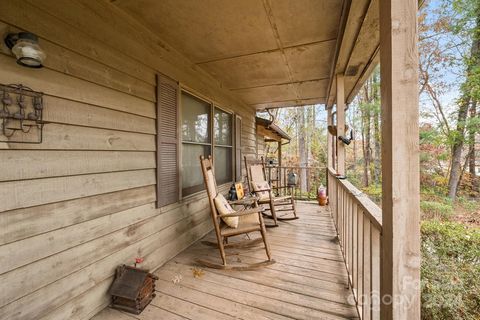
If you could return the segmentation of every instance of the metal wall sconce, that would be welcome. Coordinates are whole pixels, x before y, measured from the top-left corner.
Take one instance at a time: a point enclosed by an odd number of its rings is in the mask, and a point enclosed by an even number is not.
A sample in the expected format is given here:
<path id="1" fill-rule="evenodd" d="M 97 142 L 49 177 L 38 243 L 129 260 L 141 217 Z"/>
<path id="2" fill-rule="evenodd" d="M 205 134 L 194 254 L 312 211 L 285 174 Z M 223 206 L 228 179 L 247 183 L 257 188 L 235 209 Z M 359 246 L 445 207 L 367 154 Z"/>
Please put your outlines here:
<path id="1" fill-rule="evenodd" d="M 21 32 L 17 34 L 13 33 L 8 34 L 4 41 L 7 46 L 12 52 L 15 56 L 18 64 L 26 67 L 33 68 L 39 68 L 43 67 L 43 61 L 45 60 L 46 56 L 45 52 L 42 50 L 38 44 L 38 38 L 35 34 L 27 32 Z"/>
<path id="2" fill-rule="evenodd" d="M 0 84 L 0 96 L 2 104 L 0 111 L 0 123 L 1 127 L 0 142 L 37 144 L 42 143 L 43 137 L 43 128 L 44 124 L 43 117 L 43 112 L 44 108 L 43 101 L 43 93 L 34 91 L 29 88 L 19 84 L 6 85 Z M 27 137 L 24 135 L 31 132 L 32 128 L 37 128 Z M 32 133 L 36 132 L 35 138 L 32 140 Z"/>
<path id="3" fill-rule="evenodd" d="M 353 128 L 352 130 L 351 128 L 350 133 L 350 138 L 349 138 L 343 136 L 339 136 L 338 139 L 342 141 L 345 145 L 350 145 L 351 142 L 354 138 Z"/>

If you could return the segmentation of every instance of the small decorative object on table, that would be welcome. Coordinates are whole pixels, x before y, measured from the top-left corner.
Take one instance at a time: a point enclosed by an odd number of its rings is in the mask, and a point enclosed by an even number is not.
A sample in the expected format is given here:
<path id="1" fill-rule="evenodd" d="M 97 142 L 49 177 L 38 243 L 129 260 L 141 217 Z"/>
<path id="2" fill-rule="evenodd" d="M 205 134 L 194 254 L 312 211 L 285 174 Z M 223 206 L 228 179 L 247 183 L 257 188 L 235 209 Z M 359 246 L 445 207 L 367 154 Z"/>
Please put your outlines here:
<path id="1" fill-rule="evenodd" d="M 243 183 L 239 182 L 237 182 L 236 184 L 235 182 L 235 186 L 236 192 L 237 200 L 242 200 L 244 197 L 245 196 L 243 187 Z"/>
<path id="2" fill-rule="evenodd" d="M 231 186 L 230 191 L 229 189 L 228 199 L 229 201 L 233 201 L 238 200 L 238 197 L 237 196 L 235 183 L 234 182 Z"/>
<path id="3" fill-rule="evenodd" d="M 155 296 L 155 282 L 159 278 L 145 270 L 125 265 L 122 265 L 116 268 L 116 277 L 109 290 L 109 292 L 112 296 L 112 308 L 123 310 L 135 314 L 140 314 L 144 309 L 152 300 Z"/>

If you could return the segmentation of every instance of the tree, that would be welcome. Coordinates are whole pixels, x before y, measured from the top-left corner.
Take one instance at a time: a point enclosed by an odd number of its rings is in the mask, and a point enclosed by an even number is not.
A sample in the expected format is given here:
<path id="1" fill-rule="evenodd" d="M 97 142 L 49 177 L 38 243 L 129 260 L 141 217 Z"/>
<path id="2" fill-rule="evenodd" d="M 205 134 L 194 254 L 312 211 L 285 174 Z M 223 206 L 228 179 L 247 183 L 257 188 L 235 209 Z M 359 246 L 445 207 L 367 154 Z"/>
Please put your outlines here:
<path id="1" fill-rule="evenodd" d="M 459 18 L 454 20 L 453 28 L 453 32 L 457 34 L 462 34 L 468 31 L 467 36 L 471 37 L 471 46 L 469 54 L 464 57 L 465 61 L 466 69 L 465 79 L 461 87 L 461 97 L 458 102 L 459 107 L 457 115 L 457 122 L 456 129 L 452 135 L 452 155 L 451 168 L 449 180 L 449 189 L 448 196 L 452 199 L 456 198 L 457 192 L 466 163 L 462 167 L 462 152 L 466 139 L 465 135 L 468 128 L 469 136 L 475 136 L 476 131 L 475 126 L 467 122 L 468 112 L 470 108 L 476 108 L 476 104 L 480 96 L 479 82 L 480 76 L 480 2 L 469 0 L 455 0 L 453 8 L 459 14 Z M 470 143 L 470 154 L 467 155 L 467 159 L 471 157 L 474 149 L 474 139 Z"/>

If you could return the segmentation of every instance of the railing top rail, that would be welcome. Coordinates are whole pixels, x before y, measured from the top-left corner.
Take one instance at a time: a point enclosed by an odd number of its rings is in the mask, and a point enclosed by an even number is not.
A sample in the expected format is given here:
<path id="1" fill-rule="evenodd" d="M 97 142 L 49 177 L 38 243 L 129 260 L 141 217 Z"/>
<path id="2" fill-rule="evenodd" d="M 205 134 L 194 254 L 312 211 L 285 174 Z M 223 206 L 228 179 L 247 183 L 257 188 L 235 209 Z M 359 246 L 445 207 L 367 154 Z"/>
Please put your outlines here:
<path id="1" fill-rule="evenodd" d="M 329 174 L 337 180 L 337 181 L 346 191 L 352 195 L 357 204 L 361 207 L 365 214 L 370 220 L 372 224 L 376 226 L 377 229 L 382 230 L 382 212 L 380 207 L 371 200 L 368 196 L 353 185 L 352 183 L 345 179 L 337 179 L 336 176 L 336 172 L 333 168 L 328 168 Z"/>
<path id="2" fill-rule="evenodd" d="M 316 166 L 286 166 L 266 165 L 267 168 L 277 168 L 294 169 L 326 169 L 326 167 Z"/>

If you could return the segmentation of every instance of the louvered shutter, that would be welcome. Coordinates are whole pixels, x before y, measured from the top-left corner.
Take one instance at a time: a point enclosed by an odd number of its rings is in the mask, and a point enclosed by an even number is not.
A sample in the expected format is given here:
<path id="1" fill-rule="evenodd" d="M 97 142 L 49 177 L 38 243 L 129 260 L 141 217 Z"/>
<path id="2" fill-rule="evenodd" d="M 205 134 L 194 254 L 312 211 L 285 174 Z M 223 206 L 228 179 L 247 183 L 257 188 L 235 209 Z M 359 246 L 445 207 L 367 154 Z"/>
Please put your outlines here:
<path id="1" fill-rule="evenodd" d="M 241 146 L 241 138 L 242 122 L 242 118 L 236 114 L 235 119 L 235 174 L 235 181 L 242 181 L 242 165 Z"/>
<path id="2" fill-rule="evenodd" d="M 157 74 L 157 207 L 162 207 L 169 204 L 179 201 L 179 149 L 178 123 L 180 91 L 179 84 L 175 81 L 163 75 Z"/>

